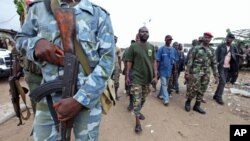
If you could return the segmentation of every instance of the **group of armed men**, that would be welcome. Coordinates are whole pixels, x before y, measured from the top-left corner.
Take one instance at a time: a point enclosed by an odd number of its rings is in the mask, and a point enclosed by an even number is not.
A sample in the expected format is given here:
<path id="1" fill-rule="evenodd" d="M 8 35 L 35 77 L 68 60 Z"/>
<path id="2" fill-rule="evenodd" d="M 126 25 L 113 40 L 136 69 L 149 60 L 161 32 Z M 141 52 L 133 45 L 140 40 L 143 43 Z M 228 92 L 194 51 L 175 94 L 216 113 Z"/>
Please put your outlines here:
<path id="1" fill-rule="evenodd" d="M 224 103 L 222 97 L 224 87 L 226 83 L 226 79 L 229 69 L 234 61 L 237 61 L 236 51 L 231 44 L 235 37 L 230 32 L 226 38 L 226 43 L 221 44 L 215 51 L 209 45 L 213 35 L 207 31 L 203 36 L 198 45 L 194 44 L 186 59 L 182 52 L 182 46 L 176 42 L 172 48 L 171 43 L 173 39 L 171 35 L 165 36 L 165 45 L 161 47 L 156 51 L 155 47 L 148 42 L 149 34 L 148 28 L 144 26 L 140 28 L 135 40 L 125 52 L 123 59 L 125 69 L 121 71 L 121 57 L 119 54 L 120 50 L 114 46 L 118 39 L 114 34 L 109 12 L 87 0 L 57 0 L 61 7 L 73 8 L 75 13 L 76 27 L 76 37 L 80 47 L 87 57 L 92 71 L 88 76 L 80 66 L 77 77 L 76 92 L 73 97 L 62 98 L 61 93 L 56 93 L 51 95 L 54 105 L 54 109 L 58 119 L 61 122 L 74 118 L 73 126 L 75 140 L 83 141 L 90 140 L 98 140 L 102 111 L 100 99 L 101 95 L 107 84 L 107 82 L 111 77 L 115 82 L 115 87 L 116 99 L 118 100 L 119 75 L 122 71 L 125 76 L 125 86 L 130 98 L 128 109 L 129 111 L 133 110 L 135 114 L 135 132 L 139 134 L 142 130 L 140 121 L 145 119 L 145 116 L 140 112 L 146 101 L 146 97 L 150 92 L 151 83 L 155 88 L 159 78 L 161 85 L 159 97 L 167 107 L 169 103 L 169 96 L 174 88 L 179 93 L 178 82 L 179 73 L 184 70 L 185 62 L 187 62 L 187 66 L 185 70 L 185 78 L 187 86 L 187 99 L 184 107 L 188 113 L 191 109 L 191 100 L 196 96 L 196 102 L 193 109 L 202 114 L 206 113 L 200 106 L 204 94 L 207 88 L 209 81 L 210 67 L 212 68 L 215 79 L 219 84 L 214 96 L 214 100 L 221 105 Z M 55 80 L 59 80 L 63 75 L 63 60 L 65 55 L 61 37 L 56 20 L 54 16 L 54 9 L 51 5 L 50 0 L 33 0 L 29 5 L 27 16 L 21 30 L 16 37 L 16 50 L 28 60 L 24 71 L 29 84 L 38 84 L 33 87 L 39 87 L 40 82 L 45 83 Z M 55 125 L 55 121 L 51 114 L 47 99 L 43 98 L 40 102 L 34 104 L 36 110 L 33 125 L 33 138 L 37 141 L 42 141 L 46 140 L 51 141 L 60 140 L 61 133 Z M 29 86 L 32 93 L 33 86 Z"/>
<path id="2" fill-rule="evenodd" d="M 160 79 L 161 85 L 160 91 L 157 97 L 162 100 L 164 105 L 168 106 L 172 92 L 174 89 L 178 95 L 179 89 L 178 78 L 181 72 L 185 70 L 185 83 L 187 87 L 186 95 L 187 99 L 185 103 L 185 110 L 189 112 L 191 109 L 191 100 L 196 96 L 196 102 L 193 108 L 193 110 L 203 114 L 207 113 L 199 106 L 201 102 L 207 103 L 203 97 L 208 85 L 210 76 L 210 67 L 212 68 L 215 81 L 218 82 L 220 73 L 220 82 L 213 98 L 219 104 L 223 105 L 224 103 L 222 99 L 223 90 L 229 74 L 233 75 L 230 83 L 235 83 L 237 77 L 238 71 L 231 73 L 229 71 L 238 67 L 239 61 L 239 53 L 238 49 L 230 45 L 235 37 L 233 34 L 229 33 L 226 38 L 226 43 L 221 44 L 216 51 L 208 45 L 213 37 L 209 32 L 204 33 L 204 36 L 194 40 L 192 42 L 193 47 L 189 51 L 187 57 L 184 56 L 182 44 L 175 42 L 170 46 L 173 39 L 171 35 L 167 35 L 165 38 L 165 45 L 158 49 L 146 41 L 149 36 L 147 27 L 142 27 L 136 36 L 136 40 L 131 40 L 131 46 L 125 50 L 121 58 L 121 49 L 116 46 L 115 66 L 111 76 L 114 81 L 116 100 L 119 100 L 118 92 L 119 84 L 119 77 L 121 72 L 125 75 L 125 86 L 126 92 L 129 96 L 129 104 L 127 108 L 129 112 L 133 110 L 136 116 L 136 124 L 135 131 L 138 133 L 142 131 L 140 120 L 146 119 L 140 111 L 146 100 L 146 96 L 151 92 L 149 86 L 151 85 L 156 89 L 157 80 Z M 28 79 L 28 84 L 37 84 L 36 88 L 41 80 L 41 72 L 33 69 L 37 66 L 31 66 L 32 63 L 28 65 L 29 70 L 24 70 L 25 74 Z M 121 71 L 121 60 L 124 64 L 124 69 Z M 114 36 L 115 43 L 117 43 L 118 37 Z M 34 88 L 34 86 L 30 86 L 31 92 Z M 222 58 L 218 57 L 225 56 Z"/>
<path id="3" fill-rule="evenodd" d="M 119 79 L 120 72 L 125 76 L 125 88 L 126 92 L 129 97 L 128 111 L 134 110 L 136 121 L 135 132 L 139 134 L 142 130 L 140 120 L 144 120 L 145 116 L 140 112 L 146 100 L 147 95 L 150 93 L 150 84 L 156 90 L 157 81 L 160 79 L 160 90 L 157 96 L 163 103 L 166 107 L 169 105 L 173 90 L 179 95 L 179 84 L 178 79 L 182 71 L 185 71 L 184 78 L 186 86 L 186 101 L 183 108 L 188 112 L 191 110 L 191 103 L 192 99 L 196 98 L 196 101 L 193 107 L 193 110 L 201 114 L 206 114 L 206 111 L 201 106 L 201 102 L 206 103 L 206 101 L 203 97 L 208 87 L 210 80 L 210 71 L 211 69 L 215 80 L 214 83 L 218 85 L 213 97 L 216 102 L 221 105 L 224 105 L 223 97 L 223 93 L 226 83 L 235 83 L 238 76 L 240 59 L 244 56 L 241 49 L 243 44 L 240 42 L 237 47 L 232 45 L 235 38 L 235 34 L 229 33 L 226 36 L 225 42 L 220 44 L 216 49 L 213 49 L 210 42 L 213 36 L 210 32 L 205 32 L 200 38 L 192 40 L 192 46 L 186 57 L 184 54 L 182 44 L 175 42 L 170 46 L 173 39 L 171 35 L 165 35 L 165 44 L 159 48 L 155 47 L 147 41 L 149 37 L 149 32 L 147 27 L 140 28 L 135 40 L 131 40 L 131 44 L 129 48 L 126 48 L 121 59 L 120 50 L 117 46 L 116 48 L 117 60 L 123 61 L 124 65 L 123 71 L 116 71 L 114 72 L 118 72 L 113 74 L 115 83 L 119 84 Z M 116 85 L 116 98 L 119 99 L 117 92 L 119 85 Z M 117 65 L 115 69 L 121 70 L 121 65 Z"/>

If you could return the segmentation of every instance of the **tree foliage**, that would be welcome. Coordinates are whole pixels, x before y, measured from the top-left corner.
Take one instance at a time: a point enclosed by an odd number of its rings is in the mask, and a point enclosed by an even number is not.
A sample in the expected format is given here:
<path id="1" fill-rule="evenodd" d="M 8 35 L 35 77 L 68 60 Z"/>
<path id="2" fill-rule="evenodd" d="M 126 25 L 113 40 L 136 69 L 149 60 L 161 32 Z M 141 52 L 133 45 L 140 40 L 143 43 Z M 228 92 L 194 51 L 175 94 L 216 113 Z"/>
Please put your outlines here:
<path id="1" fill-rule="evenodd" d="M 15 0 L 13 1 L 16 6 L 17 10 L 16 11 L 19 15 L 20 16 L 19 21 L 20 19 L 20 24 L 22 25 L 24 21 L 26 14 L 26 7 L 25 0 Z"/>

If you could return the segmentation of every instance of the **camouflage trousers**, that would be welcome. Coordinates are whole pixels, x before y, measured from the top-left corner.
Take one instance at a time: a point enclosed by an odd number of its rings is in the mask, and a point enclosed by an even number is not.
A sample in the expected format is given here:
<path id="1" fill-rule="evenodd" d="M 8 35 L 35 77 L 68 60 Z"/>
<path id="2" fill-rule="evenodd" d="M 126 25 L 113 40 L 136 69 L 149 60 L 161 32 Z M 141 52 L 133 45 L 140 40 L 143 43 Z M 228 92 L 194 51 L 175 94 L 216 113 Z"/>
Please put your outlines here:
<path id="1" fill-rule="evenodd" d="M 190 94 L 191 90 L 189 89 L 191 88 L 190 85 L 190 81 L 186 80 L 186 98 L 188 98 Z"/>
<path id="2" fill-rule="evenodd" d="M 36 88 L 40 86 L 42 79 L 42 75 L 39 75 L 25 71 L 24 73 L 25 75 L 25 80 L 28 85 L 30 92 L 30 93 L 33 92 Z M 31 100 L 31 104 L 33 112 L 34 114 L 36 110 L 35 109 L 36 106 L 34 101 Z"/>
<path id="3" fill-rule="evenodd" d="M 74 119 L 73 131 L 74 133 L 75 141 L 98 141 L 99 131 L 99 127 L 102 113 L 100 101 L 99 103 L 98 101 L 94 108 L 90 109 L 85 109 L 80 112 Z M 55 141 L 58 139 L 59 135 L 58 131 L 57 131 L 53 120 L 47 105 L 46 98 L 43 98 L 36 106 L 36 113 L 35 118 L 33 124 L 33 137 L 34 141 Z M 56 95 L 53 98 L 54 103 L 60 100 L 60 96 Z"/>
<path id="4" fill-rule="evenodd" d="M 146 98 L 150 92 L 149 83 L 148 85 L 144 85 L 134 84 L 132 82 L 131 91 L 131 95 L 133 95 L 133 102 L 134 112 L 136 116 L 139 116 L 140 114 L 140 112 L 144 104 L 145 104 Z"/>
<path id="5" fill-rule="evenodd" d="M 173 73 L 172 71 L 172 73 L 169 80 L 168 86 L 168 90 L 169 94 L 171 94 L 173 90 L 174 89 L 178 91 L 179 88 L 176 88 L 176 81 L 178 81 L 178 74 L 177 73 Z"/>
<path id="6" fill-rule="evenodd" d="M 190 75 L 187 86 L 188 87 L 187 90 L 187 98 L 191 100 L 195 97 L 196 97 L 196 101 L 201 101 L 203 97 L 205 92 L 206 92 L 210 79 L 210 75 L 208 74 L 201 75 L 197 75 L 193 74 L 194 75 Z"/>
<path id="7" fill-rule="evenodd" d="M 114 80 L 114 86 L 115 88 L 119 88 L 119 81 L 120 73 L 120 69 L 116 68 L 115 68 L 112 75 L 112 79 Z"/>

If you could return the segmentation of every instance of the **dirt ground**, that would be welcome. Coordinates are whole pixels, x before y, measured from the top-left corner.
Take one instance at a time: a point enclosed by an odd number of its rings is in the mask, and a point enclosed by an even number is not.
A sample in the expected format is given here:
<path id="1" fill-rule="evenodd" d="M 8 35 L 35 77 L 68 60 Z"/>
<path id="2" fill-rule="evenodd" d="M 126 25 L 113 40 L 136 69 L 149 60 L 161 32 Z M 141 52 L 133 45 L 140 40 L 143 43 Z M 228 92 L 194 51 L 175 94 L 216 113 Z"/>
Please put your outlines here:
<path id="1" fill-rule="evenodd" d="M 135 121 L 133 113 L 127 111 L 128 100 L 129 98 L 123 93 L 124 89 L 124 77 L 121 75 L 119 93 L 121 97 L 116 106 L 112 108 L 108 115 L 104 115 L 101 124 L 99 141 L 167 141 L 165 140 L 173 141 L 229 141 L 229 128 L 231 124 L 250 124 L 250 109 L 249 98 L 244 97 L 237 95 L 231 94 L 228 88 L 225 89 L 224 94 L 225 105 L 221 106 L 215 103 L 212 98 L 214 92 L 216 87 L 212 82 L 205 95 L 206 103 L 201 106 L 207 111 L 207 115 L 202 115 L 196 112 L 192 111 L 188 113 L 184 110 L 185 94 L 185 86 L 181 75 L 180 79 L 180 87 L 181 89 L 180 94 L 173 93 L 173 96 L 168 107 L 164 106 L 161 101 L 156 98 L 156 96 L 159 92 L 160 83 L 158 83 L 156 92 L 151 92 L 147 99 L 145 106 L 142 111 L 142 112 L 147 118 L 142 122 L 143 130 L 142 134 L 138 135 L 134 133 L 134 129 Z M 32 124 L 32 117 L 28 121 L 24 121 L 24 125 L 20 126 L 16 126 L 18 122 L 18 118 L 11 118 L 10 120 L 0 125 L 0 141 L 14 141 L 18 140 L 23 141 L 31 141 L 30 133 Z M 12 110 L 10 104 L 10 98 L 8 95 L 8 86 L 7 79 L 0 79 L 0 116 L 4 114 L 8 110 Z M 241 71 L 238 80 L 239 84 L 250 81 L 250 71 Z M 232 87 L 240 87 L 240 85 Z M 24 81 L 21 82 L 25 85 Z"/>

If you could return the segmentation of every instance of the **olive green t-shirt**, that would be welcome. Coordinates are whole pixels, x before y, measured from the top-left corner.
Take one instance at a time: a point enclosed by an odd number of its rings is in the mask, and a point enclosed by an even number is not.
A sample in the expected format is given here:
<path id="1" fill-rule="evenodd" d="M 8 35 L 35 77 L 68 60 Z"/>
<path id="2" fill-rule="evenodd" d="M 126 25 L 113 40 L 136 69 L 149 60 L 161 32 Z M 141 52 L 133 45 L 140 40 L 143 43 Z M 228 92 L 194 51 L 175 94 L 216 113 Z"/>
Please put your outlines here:
<path id="1" fill-rule="evenodd" d="M 132 75 L 132 82 L 135 84 L 145 85 L 150 83 L 152 81 L 153 75 L 153 62 L 155 58 L 154 47 L 148 43 L 143 44 L 141 43 L 133 43 L 128 50 L 127 54 L 126 52 L 125 60 L 129 62 L 132 62 L 132 69 L 131 67 Z"/>

